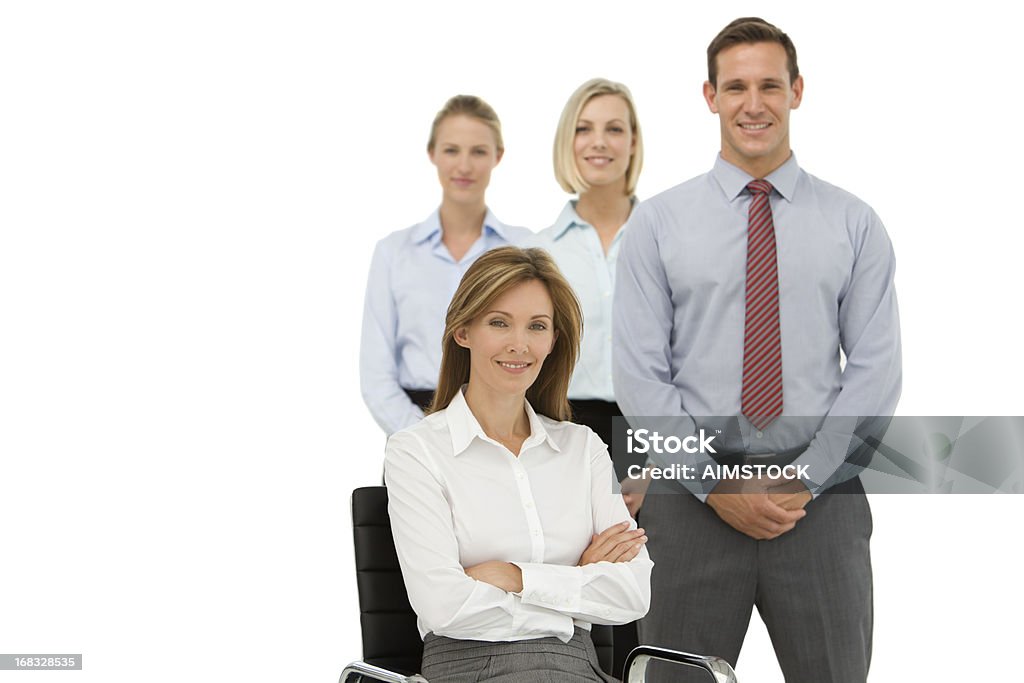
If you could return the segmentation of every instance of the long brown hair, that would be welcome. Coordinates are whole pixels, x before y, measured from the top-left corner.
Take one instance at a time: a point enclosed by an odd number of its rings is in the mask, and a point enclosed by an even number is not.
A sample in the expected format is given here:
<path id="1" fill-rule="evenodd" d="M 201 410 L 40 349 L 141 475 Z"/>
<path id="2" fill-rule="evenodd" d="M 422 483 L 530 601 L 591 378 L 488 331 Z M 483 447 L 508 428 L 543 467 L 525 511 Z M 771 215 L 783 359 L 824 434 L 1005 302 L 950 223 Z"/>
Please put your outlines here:
<path id="1" fill-rule="evenodd" d="M 536 248 L 524 249 L 509 246 L 493 249 L 480 256 L 465 273 L 447 311 L 444 335 L 442 341 L 442 359 L 437 388 L 427 414 L 446 408 L 463 385 L 470 380 L 470 351 L 455 342 L 455 333 L 489 309 L 493 302 L 511 288 L 528 281 L 537 280 L 546 286 L 553 305 L 553 328 L 557 333 L 552 351 L 545 360 L 537 378 L 526 392 L 526 397 L 535 411 L 556 420 L 567 420 L 572 417 L 567 395 L 570 379 L 578 357 L 583 321 L 581 308 L 574 292 L 546 251 Z"/>

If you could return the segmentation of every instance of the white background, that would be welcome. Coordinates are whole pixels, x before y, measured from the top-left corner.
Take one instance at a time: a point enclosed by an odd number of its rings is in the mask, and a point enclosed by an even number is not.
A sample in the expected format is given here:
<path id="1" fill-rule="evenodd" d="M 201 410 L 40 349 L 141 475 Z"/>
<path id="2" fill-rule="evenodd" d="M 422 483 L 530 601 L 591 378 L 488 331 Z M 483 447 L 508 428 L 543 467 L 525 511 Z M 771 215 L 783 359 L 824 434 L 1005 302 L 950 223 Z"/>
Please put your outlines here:
<path id="1" fill-rule="evenodd" d="M 33 681 L 333 681 L 360 649 L 347 497 L 355 486 L 379 484 L 384 438 L 363 407 L 357 384 L 358 337 L 366 272 L 375 240 L 425 218 L 441 197 L 424 149 L 430 120 L 448 96 L 462 92 L 483 95 L 502 116 L 508 152 L 493 177 L 488 203 L 504 221 L 539 229 L 553 221 L 565 199 L 551 175 L 550 148 L 560 108 L 576 85 L 597 74 L 627 83 L 634 92 L 646 141 L 646 163 L 638 194 L 645 198 L 712 166 L 718 143 L 717 121 L 701 100 L 706 44 L 734 17 L 760 12 L 795 38 L 806 83 L 804 104 L 792 117 L 794 147 L 804 168 L 866 199 L 884 219 L 897 252 L 906 375 L 899 414 L 1024 414 L 1019 358 L 1021 97 L 1019 11 L 994 2 L 908 7 L 898 2 L 788 5 L 591 2 L 448 3 L 206 2 L 8 2 L 0 15 L 0 653 L 84 653 L 85 671 L 31 674 Z M 1002 665 L 1009 679 L 1021 678 L 1020 496 L 874 496 L 875 648 L 871 680 L 963 680 Z M 756 618 L 738 667 L 743 681 L 781 681 L 766 634 Z M 0 682 L 27 676 L 0 671 Z"/>

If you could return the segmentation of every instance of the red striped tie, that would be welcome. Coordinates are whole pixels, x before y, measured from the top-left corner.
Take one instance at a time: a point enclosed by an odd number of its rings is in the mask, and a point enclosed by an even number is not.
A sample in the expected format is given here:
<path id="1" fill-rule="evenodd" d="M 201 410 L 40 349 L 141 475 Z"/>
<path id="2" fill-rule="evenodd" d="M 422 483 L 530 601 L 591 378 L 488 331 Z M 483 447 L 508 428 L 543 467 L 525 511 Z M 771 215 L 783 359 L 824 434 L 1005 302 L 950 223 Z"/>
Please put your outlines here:
<path id="1" fill-rule="evenodd" d="M 776 243 L 769 197 L 773 186 L 765 180 L 754 180 L 746 186 L 752 195 L 749 212 L 746 275 L 746 306 L 741 411 L 758 430 L 764 429 L 782 413 L 783 400 L 782 367 Z"/>

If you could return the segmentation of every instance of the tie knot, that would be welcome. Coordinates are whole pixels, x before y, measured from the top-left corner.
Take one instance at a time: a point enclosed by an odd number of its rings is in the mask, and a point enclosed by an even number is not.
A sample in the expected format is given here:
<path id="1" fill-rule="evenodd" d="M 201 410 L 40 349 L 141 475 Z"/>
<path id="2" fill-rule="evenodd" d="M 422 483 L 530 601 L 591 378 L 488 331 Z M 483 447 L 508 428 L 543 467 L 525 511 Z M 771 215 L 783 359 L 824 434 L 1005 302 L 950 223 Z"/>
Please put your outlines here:
<path id="1" fill-rule="evenodd" d="M 770 182 L 761 179 L 752 181 L 746 186 L 752 195 L 762 194 L 768 194 L 772 191 L 773 187 Z"/>

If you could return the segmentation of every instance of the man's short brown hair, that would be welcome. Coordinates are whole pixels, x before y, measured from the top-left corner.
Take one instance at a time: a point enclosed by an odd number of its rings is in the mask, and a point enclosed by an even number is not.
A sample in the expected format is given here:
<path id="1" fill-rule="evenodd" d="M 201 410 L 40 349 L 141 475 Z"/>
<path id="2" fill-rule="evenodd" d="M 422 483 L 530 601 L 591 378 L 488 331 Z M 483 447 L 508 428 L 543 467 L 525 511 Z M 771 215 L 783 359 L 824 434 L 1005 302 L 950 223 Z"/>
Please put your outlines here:
<path id="1" fill-rule="evenodd" d="M 712 87 L 717 88 L 717 55 L 724 50 L 739 44 L 749 44 L 767 42 L 780 44 L 785 50 L 787 57 L 787 64 L 791 86 L 799 75 L 796 50 L 790 38 L 777 27 L 758 17 L 743 17 L 730 22 L 712 41 L 707 48 L 708 70 L 708 80 Z"/>

